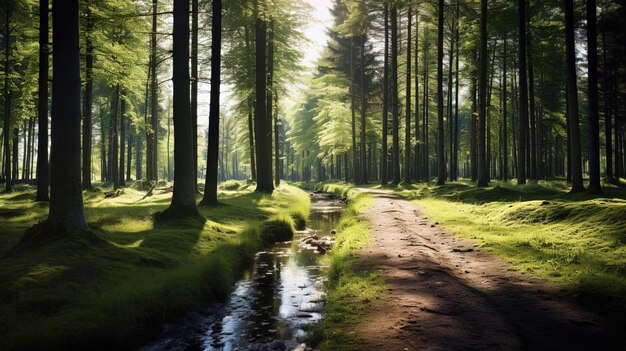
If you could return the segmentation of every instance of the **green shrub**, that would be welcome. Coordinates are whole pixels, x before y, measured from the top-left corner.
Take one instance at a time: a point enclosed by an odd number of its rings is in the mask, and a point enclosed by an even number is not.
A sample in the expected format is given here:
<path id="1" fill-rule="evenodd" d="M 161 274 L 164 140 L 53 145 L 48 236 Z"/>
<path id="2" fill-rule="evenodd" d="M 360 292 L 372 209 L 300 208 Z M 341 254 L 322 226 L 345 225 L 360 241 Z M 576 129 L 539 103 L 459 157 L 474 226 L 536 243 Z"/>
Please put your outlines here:
<path id="1" fill-rule="evenodd" d="M 262 242 L 267 244 L 271 243 L 282 242 L 292 240 L 294 232 L 291 223 L 285 220 L 281 219 L 273 219 L 265 222 L 261 225 L 260 232 L 260 237 Z"/>
<path id="2" fill-rule="evenodd" d="M 290 215 L 293 220 L 296 230 L 305 230 L 306 228 L 306 224 L 307 220 L 305 216 L 300 212 L 295 212 Z"/>
<path id="3" fill-rule="evenodd" d="M 131 188 L 140 191 L 149 191 L 152 187 L 152 182 L 148 181 L 147 179 L 143 178 L 143 179 L 135 181 L 131 186 Z"/>
<path id="4" fill-rule="evenodd" d="M 220 184 L 219 188 L 223 190 L 234 191 L 239 190 L 241 186 L 241 183 L 235 180 L 229 180 Z"/>

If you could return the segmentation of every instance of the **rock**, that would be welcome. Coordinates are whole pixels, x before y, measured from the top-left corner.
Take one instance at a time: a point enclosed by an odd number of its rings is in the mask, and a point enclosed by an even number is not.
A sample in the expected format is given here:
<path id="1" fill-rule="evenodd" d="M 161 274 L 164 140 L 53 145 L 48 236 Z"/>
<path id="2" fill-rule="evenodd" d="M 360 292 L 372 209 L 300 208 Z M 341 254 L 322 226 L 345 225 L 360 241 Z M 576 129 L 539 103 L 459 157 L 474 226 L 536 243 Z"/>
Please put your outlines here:
<path id="1" fill-rule="evenodd" d="M 333 229 L 333 230 L 330 231 L 331 234 L 334 235 L 338 232 L 337 231 Z"/>

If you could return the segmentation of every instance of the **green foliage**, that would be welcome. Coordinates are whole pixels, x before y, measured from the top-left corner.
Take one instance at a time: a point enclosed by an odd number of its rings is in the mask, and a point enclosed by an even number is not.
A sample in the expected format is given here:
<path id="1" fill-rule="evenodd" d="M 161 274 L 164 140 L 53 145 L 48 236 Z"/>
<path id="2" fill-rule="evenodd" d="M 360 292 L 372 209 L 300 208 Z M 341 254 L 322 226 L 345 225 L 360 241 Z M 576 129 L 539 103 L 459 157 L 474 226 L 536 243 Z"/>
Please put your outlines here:
<path id="1" fill-rule="evenodd" d="M 292 239 L 294 232 L 293 227 L 291 221 L 280 219 L 272 219 L 274 220 L 269 220 L 263 223 L 260 228 L 260 235 L 261 241 L 267 244 L 288 241 Z"/>

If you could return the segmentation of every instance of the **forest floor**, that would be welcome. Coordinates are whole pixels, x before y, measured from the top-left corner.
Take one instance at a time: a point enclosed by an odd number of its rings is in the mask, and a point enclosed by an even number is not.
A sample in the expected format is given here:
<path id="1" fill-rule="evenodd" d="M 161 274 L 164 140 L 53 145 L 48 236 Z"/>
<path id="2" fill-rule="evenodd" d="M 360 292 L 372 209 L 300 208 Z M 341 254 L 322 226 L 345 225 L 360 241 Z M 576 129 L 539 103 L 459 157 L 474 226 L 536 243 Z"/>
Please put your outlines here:
<path id="1" fill-rule="evenodd" d="M 371 203 L 359 216 L 370 225 L 371 243 L 357 249 L 357 260 L 371 267 L 361 272 L 361 278 L 376 272 L 387 292 L 374 298 L 359 298 L 360 291 L 328 305 L 331 314 L 337 305 L 345 304 L 344 312 L 358 306 L 360 316 L 343 320 L 343 328 L 350 331 L 348 336 L 325 335 L 343 350 L 372 349 L 409 350 L 486 349 L 580 350 L 620 349 L 626 342 L 620 331 L 626 304 L 626 200 L 624 189 L 606 188 L 604 195 L 570 195 L 556 182 L 519 187 L 501 183 L 487 189 L 477 189 L 469 183 L 462 182 L 438 187 L 423 184 L 383 190 L 369 187 L 357 189 L 373 198 Z M 337 280 L 345 287 L 359 269 L 344 269 L 348 274 Z"/>
<path id="2" fill-rule="evenodd" d="M 105 198 L 104 193 L 112 190 L 110 184 L 98 185 L 93 191 L 84 191 L 86 217 L 91 231 L 106 242 L 101 245 L 94 245 L 85 240 L 59 240 L 16 256 L 9 252 L 29 227 L 46 219 L 48 204 L 34 202 L 35 188 L 19 184 L 14 192 L 0 194 L 0 350 L 118 349 L 121 344 L 128 349 L 161 323 L 179 316 L 213 299 L 227 298 L 233 284 L 250 264 L 253 256 L 260 246 L 260 237 L 266 225 L 278 221 L 284 221 L 293 226 L 293 219 L 307 219 L 310 203 L 307 192 L 286 184 L 277 189 L 272 196 L 253 193 L 254 187 L 244 182 L 229 181 L 221 185 L 219 195 L 221 206 L 214 208 L 198 208 L 207 221 L 199 227 L 196 223 L 182 223 L 155 225 L 153 218 L 155 212 L 164 210 L 170 202 L 172 193 L 167 184 L 160 185 L 151 197 L 143 198 L 150 187 L 130 185 L 116 198 Z"/>

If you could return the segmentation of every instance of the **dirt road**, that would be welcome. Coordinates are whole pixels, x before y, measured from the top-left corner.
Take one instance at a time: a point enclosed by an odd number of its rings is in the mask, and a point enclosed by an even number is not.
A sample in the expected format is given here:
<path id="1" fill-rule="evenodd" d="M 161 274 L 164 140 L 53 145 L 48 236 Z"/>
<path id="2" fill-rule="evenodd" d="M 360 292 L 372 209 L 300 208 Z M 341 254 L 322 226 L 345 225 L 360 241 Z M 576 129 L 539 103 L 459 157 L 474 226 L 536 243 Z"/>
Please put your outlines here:
<path id="1" fill-rule="evenodd" d="M 510 270 L 505 262 L 463 240 L 445 232 L 423 215 L 418 205 L 382 191 L 367 189 L 360 189 L 375 196 L 373 206 L 363 214 L 373 228 L 374 244 L 361 253 L 362 258 L 372 260 L 380 269 L 389 289 L 387 297 L 374 303 L 371 313 L 356 328 L 356 332 L 363 340 L 362 350 L 605 350 L 603 331 L 605 326 L 603 319 L 566 301 L 563 295 L 540 281 Z"/>

